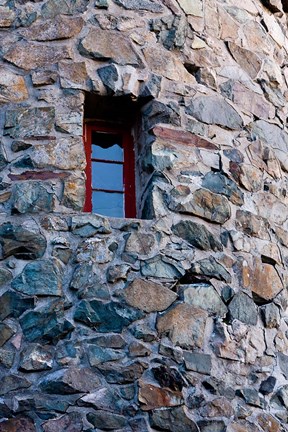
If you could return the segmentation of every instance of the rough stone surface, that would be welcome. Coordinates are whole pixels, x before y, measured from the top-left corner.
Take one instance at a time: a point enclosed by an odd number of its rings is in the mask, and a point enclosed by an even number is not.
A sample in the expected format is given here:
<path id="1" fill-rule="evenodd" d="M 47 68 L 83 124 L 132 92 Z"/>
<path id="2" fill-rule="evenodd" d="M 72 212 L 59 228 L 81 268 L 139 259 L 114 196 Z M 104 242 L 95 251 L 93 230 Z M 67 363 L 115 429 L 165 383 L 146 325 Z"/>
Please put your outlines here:
<path id="1" fill-rule="evenodd" d="M 64 39 L 72 37 L 78 34 L 81 30 L 84 23 L 83 19 L 80 17 L 68 17 L 64 15 L 58 15 L 53 19 L 42 22 L 36 22 L 31 26 L 27 29 L 21 31 L 22 34 L 26 39 L 40 41 L 47 41 Z"/>
<path id="2" fill-rule="evenodd" d="M 202 250 L 209 250 L 211 249 L 215 251 L 224 249 L 221 244 L 204 225 L 200 224 L 187 220 L 184 220 L 172 226 L 172 230 L 174 234 L 182 238 L 188 242 L 193 246 Z"/>
<path id="3" fill-rule="evenodd" d="M 158 409 L 154 410 L 151 417 L 152 426 L 164 429 L 169 425 L 169 427 L 173 427 L 173 431 L 178 432 L 198 432 L 199 430 L 195 422 L 188 417 L 186 415 L 182 407 L 178 407 L 180 408 L 175 408 L 162 410 Z"/>
<path id="4" fill-rule="evenodd" d="M 212 314 L 223 317 L 225 316 L 228 310 L 215 289 L 211 285 L 205 284 L 195 284 L 191 285 L 182 285 L 181 287 L 183 290 L 185 303 L 187 303 L 205 310 Z"/>

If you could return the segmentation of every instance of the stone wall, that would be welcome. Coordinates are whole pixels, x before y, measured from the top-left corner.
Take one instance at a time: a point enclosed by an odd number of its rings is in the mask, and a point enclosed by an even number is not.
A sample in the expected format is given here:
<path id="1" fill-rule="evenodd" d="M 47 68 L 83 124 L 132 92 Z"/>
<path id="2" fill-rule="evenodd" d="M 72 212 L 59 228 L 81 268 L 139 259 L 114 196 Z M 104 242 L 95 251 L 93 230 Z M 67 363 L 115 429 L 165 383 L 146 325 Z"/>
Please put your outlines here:
<path id="1" fill-rule="evenodd" d="M 51 432 L 109 431 L 136 432 L 157 431 L 186 432 L 282 432 L 288 430 L 288 317 L 287 313 L 288 213 L 287 179 L 288 165 L 288 134 L 286 129 L 288 85 L 287 0 L 192 0 L 0 0 L 0 126 L 3 130 L 0 152 L 0 232 L 1 254 L 0 279 L 0 420 L 0 431 Z M 84 106 L 87 95 L 130 99 L 140 114 L 133 130 L 136 137 L 138 219 L 111 219 L 81 212 L 85 193 L 85 158 L 82 141 Z"/>

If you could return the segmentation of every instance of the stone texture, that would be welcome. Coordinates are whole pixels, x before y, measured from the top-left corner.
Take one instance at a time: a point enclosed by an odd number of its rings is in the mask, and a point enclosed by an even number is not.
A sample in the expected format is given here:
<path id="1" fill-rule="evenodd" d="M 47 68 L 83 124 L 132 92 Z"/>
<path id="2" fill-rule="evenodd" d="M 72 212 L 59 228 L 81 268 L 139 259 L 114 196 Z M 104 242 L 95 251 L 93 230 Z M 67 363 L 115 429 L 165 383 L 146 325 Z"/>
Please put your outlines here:
<path id="1" fill-rule="evenodd" d="M 139 401 L 142 405 L 142 410 L 147 411 L 153 410 L 156 408 L 174 406 L 178 406 L 183 403 L 183 399 L 181 393 L 165 388 L 160 388 L 150 383 L 146 383 L 140 380 L 139 385 L 140 386 L 139 391 L 138 397 Z"/>
<path id="2" fill-rule="evenodd" d="M 60 430 L 64 430 L 68 432 L 81 432 L 83 429 L 83 423 L 80 414 L 72 412 L 66 415 L 64 415 L 55 419 L 50 420 L 42 424 L 42 425 L 44 432 L 57 432 Z"/>
<path id="3" fill-rule="evenodd" d="M 184 299 L 185 303 L 191 304 L 193 306 L 198 307 L 209 312 L 211 314 L 222 317 L 225 317 L 228 311 L 225 305 L 217 292 L 211 285 L 207 284 L 193 284 L 189 285 L 182 285 L 180 289 L 183 289 Z"/>
<path id="4" fill-rule="evenodd" d="M 5 122 L 6 134 L 13 138 L 25 138 L 37 136 L 45 136 L 49 135 L 52 131 L 53 126 L 54 122 L 55 111 L 53 107 L 41 107 L 37 108 L 21 108 L 14 110 L 8 110 L 6 113 L 6 120 Z"/>
<path id="5" fill-rule="evenodd" d="M 232 299 L 228 306 L 230 315 L 232 320 L 237 319 L 242 322 L 246 324 L 255 325 L 257 324 L 257 310 L 254 302 L 249 296 L 244 293 L 239 292 Z"/>
<path id="6" fill-rule="evenodd" d="M 273 266 L 269 264 L 257 262 L 253 275 L 253 279 L 251 289 L 254 295 L 265 301 L 270 301 L 274 299 L 279 293 L 283 288 L 283 284 L 277 272 Z"/>
<path id="7" fill-rule="evenodd" d="M 190 269 L 189 270 L 189 274 L 203 275 L 203 279 L 206 280 L 210 280 L 208 279 L 213 278 L 224 281 L 228 283 L 231 282 L 231 276 L 224 267 L 220 264 L 212 257 L 206 259 L 204 259 L 197 262 L 193 263 Z"/>
<path id="8" fill-rule="evenodd" d="M 239 130 L 243 124 L 243 121 L 241 117 L 233 107 L 224 99 L 222 99 L 216 96 L 200 96 L 195 98 L 186 109 L 188 114 L 193 116 L 198 120 L 208 124 L 214 124 L 225 127 L 229 129 L 235 130 Z"/>
<path id="9" fill-rule="evenodd" d="M 32 419 L 27 417 L 19 417 L 17 418 L 12 418 L 8 420 L 4 420 L 4 421 L 0 423 L 0 431 L 3 432 L 13 432 L 22 431 L 20 430 L 27 432 L 35 432 L 36 430 L 34 423 Z"/>
<path id="10" fill-rule="evenodd" d="M 209 354 L 205 354 L 187 351 L 184 351 L 183 354 L 184 354 L 184 358 L 185 366 L 187 370 L 191 370 L 199 373 L 209 375 L 211 372 L 212 364 L 211 360 L 211 356 Z"/>
<path id="11" fill-rule="evenodd" d="M 146 261 L 141 263 L 141 274 L 146 277 L 152 277 L 170 279 L 176 279 L 183 275 L 184 272 L 182 268 L 174 262 L 164 258 L 159 255 Z"/>
<path id="12" fill-rule="evenodd" d="M 14 73 L 7 68 L 1 65 L 0 72 L 0 103 L 7 103 L 12 102 L 17 103 L 25 101 L 28 97 L 28 92 L 25 80 L 23 77 Z"/>
<path id="13" fill-rule="evenodd" d="M 99 30 L 91 29 L 87 35 L 81 41 L 79 47 L 80 52 L 85 55 L 92 58 L 102 60 L 110 60 L 121 65 L 131 65 L 138 66 L 139 62 L 139 58 L 138 56 L 132 47 L 131 43 L 127 37 L 120 33 L 112 31 Z"/>
<path id="14" fill-rule="evenodd" d="M 0 298 L 0 319 L 3 320 L 8 317 L 12 317 L 17 318 L 19 317 L 27 310 L 34 307 L 35 300 L 32 298 L 28 298 L 21 295 L 12 291 L 6 291 Z"/>
<path id="15" fill-rule="evenodd" d="M 21 33 L 27 40 L 45 41 L 58 40 L 63 39 L 70 38 L 77 35 L 81 30 L 83 26 L 84 22 L 81 17 L 70 17 L 63 15 L 57 15 L 55 18 L 48 20 L 40 22 L 36 22 L 32 24 L 29 28 L 22 30 Z"/>
<path id="16" fill-rule="evenodd" d="M 19 225 L 12 224 L 10 221 L 0 225 L 0 241 L 2 248 L 3 257 L 6 258 L 13 255 L 15 258 L 22 259 L 31 260 L 43 257 L 46 247 L 46 239 L 40 232 L 37 226 L 30 222 Z"/>
<path id="17" fill-rule="evenodd" d="M 1 267 L 0 268 L 0 286 L 1 286 L 5 285 L 10 282 L 13 277 L 12 273 L 8 269 Z"/>
<path id="18" fill-rule="evenodd" d="M 71 58 L 71 53 L 67 47 L 57 47 L 46 45 L 39 45 L 35 43 L 31 42 L 24 42 L 15 46 L 6 52 L 4 59 L 15 66 L 16 66 L 27 71 L 41 67 L 48 66 L 61 60 Z"/>
<path id="19" fill-rule="evenodd" d="M 224 175 L 220 173 L 215 173 L 209 172 L 211 173 L 206 174 L 201 185 L 206 189 L 210 190 L 212 192 L 226 196 L 232 203 L 241 206 L 244 202 L 244 195 L 234 182 Z"/>
<path id="20" fill-rule="evenodd" d="M 61 88 L 67 88 L 80 89 L 87 90 L 89 86 L 88 85 L 88 75 L 85 62 L 74 62 L 64 61 L 59 63 L 59 69 Z"/>
<path id="21" fill-rule="evenodd" d="M 151 312 L 162 311 L 168 308 L 177 298 L 177 294 L 161 285 L 155 283 L 151 281 L 147 281 L 143 279 L 136 279 L 123 291 L 123 295 L 128 304 L 134 307 L 142 310 L 149 313 Z"/>
<path id="22" fill-rule="evenodd" d="M 185 413 L 183 406 L 178 408 L 164 409 L 155 409 L 151 416 L 151 421 L 152 427 L 160 428 L 160 430 L 167 429 L 167 427 L 172 428 L 174 432 L 200 432 L 195 422 L 190 419 Z"/>
<path id="23" fill-rule="evenodd" d="M 125 428 L 126 425 L 127 427 L 128 422 L 126 418 L 124 416 L 116 414 L 103 411 L 103 412 L 99 411 L 95 411 L 97 412 L 87 414 L 87 418 L 90 423 L 97 428 L 101 427 L 104 430 L 117 430 Z"/>
<path id="24" fill-rule="evenodd" d="M 62 269 L 58 260 L 39 260 L 34 262 L 27 264 L 21 274 L 15 278 L 11 285 L 16 290 L 28 295 L 61 296 L 62 292 Z"/>
<path id="25" fill-rule="evenodd" d="M 208 315 L 209 314 L 205 311 L 187 304 L 179 304 L 163 315 L 158 317 L 157 324 L 157 329 L 160 335 L 167 334 L 173 343 L 185 348 L 202 348 L 204 341 L 205 326 Z"/>
<path id="26" fill-rule="evenodd" d="M 42 379 L 40 383 L 40 387 L 44 392 L 54 394 L 70 394 L 86 392 L 90 392 L 96 389 L 100 386 L 100 379 L 96 373 L 87 368 L 77 368 L 73 367 L 75 368 L 60 369 L 47 375 Z"/>
<path id="27" fill-rule="evenodd" d="M 28 213 L 37 213 L 43 211 L 48 212 L 52 211 L 53 207 L 53 197 L 52 193 L 48 192 L 41 182 L 35 181 L 27 181 L 21 184 L 19 183 L 15 184 L 12 195 L 13 205 L 13 209 L 14 213 L 19 213 L 23 214 Z"/>
<path id="28" fill-rule="evenodd" d="M 260 216 L 255 215 L 250 212 L 242 210 L 237 210 L 236 217 L 236 226 L 242 230 L 247 235 L 259 238 L 266 240 L 269 240 L 270 236 L 269 235 L 269 226 L 268 221 Z"/>
<path id="29" fill-rule="evenodd" d="M 125 8 L 125 9 L 136 10 L 144 10 L 152 12 L 162 12 L 163 10 L 163 6 L 157 2 L 149 0 L 137 0 L 139 1 L 134 0 L 128 1 L 130 0 L 114 0 L 116 4 Z"/>
<path id="30" fill-rule="evenodd" d="M 204 250 L 211 250 L 215 251 L 224 249 L 222 245 L 204 225 L 193 222 L 189 220 L 183 220 L 178 223 L 172 226 L 172 232 L 176 235 L 182 238 L 195 247 Z"/>
<path id="31" fill-rule="evenodd" d="M 53 359 L 54 351 L 53 347 L 47 346 L 42 346 L 38 344 L 30 344 L 21 352 L 20 361 L 20 368 L 25 371 L 36 371 L 47 370 L 52 369 L 53 365 Z"/>
<path id="32" fill-rule="evenodd" d="M 229 42 L 228 44 L 229 50 L 234 58 L 241 68 L 243 68 L 249 75 L 252 79 L 256 78 L 261 68 L 261 61 L 257 54 L 256 54 L 251 51 L 241 47 L 233 42 Z"/>

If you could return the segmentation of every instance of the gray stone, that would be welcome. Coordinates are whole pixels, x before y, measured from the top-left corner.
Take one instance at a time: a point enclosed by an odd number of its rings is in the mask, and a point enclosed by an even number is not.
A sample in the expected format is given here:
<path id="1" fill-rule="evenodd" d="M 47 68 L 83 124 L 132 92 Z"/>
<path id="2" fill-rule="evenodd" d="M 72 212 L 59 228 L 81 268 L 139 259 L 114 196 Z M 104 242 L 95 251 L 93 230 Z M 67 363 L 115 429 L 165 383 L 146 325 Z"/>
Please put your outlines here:
<path id="1" fill-rule="evenodd" d="M 161 285 L 151 281 L 147 281 L 142 279 L 136 279 L 126 288 L 125 288 L 122 294 L 129 305 L 142 310 L 149 313 L 151 312 L 162 311 L 168 308 L 177 298 L 177 294 Z"/>
<path id="2" fill-rule="evenodd" d="M 255 304 L 251 298 L 247 294 L 240 292 L 235 295 L 230 302 L 228 307 L 230 315 L 232 320 L 237 319 L 242 322 L 246 324 L 255 325 L 257 324 L 257 309 Z"/>
<path id="3" fill-rule="evenodd" d="M 20 108 L 13 110 L 9 110 L 6 112 L 5 125 L 5 134 L 13 138 L 24 138 L 40 136 L 45 136 L 49 135 L 52 131 L 55 116 L 54 107 L 38 107 L 36 108 Z"/>
<path id="4" fill-rule="evenodd" d="M 5 285 L 10 282 L 13 277 L 12 272 L 7 269 L 3 267 L 0 267 L 0 287 L 4 285 Z M 0 240 L 1 242 L 1 238 Z"/>
<path id="5" fill-rule="evenodd" d="M 85 12 L 89 4 L 89 0 L 49 0 L 42 6 L 41 13 L 44 18 L 54 18 L 60 14 L 71 15 Z"/>
<path id="6" fill-rule="evenodd" d="M 25 222 L 20 225 L 9 222 L 0 225 L 0 241 L 2 248 L 3 257 L 6 258 L 12 256 L 19 259 L 32 260 L 43 257 L 46 248 L 46 238 L 41 234 L 37 225 Z"/>
<path id="7" fill-rule="evenodd" d="M 237 210 L 236 217 L 236 224 L 237 228 L 241 229 L 247 235 L 259 238 L 266 240 L 270 239 L 269 229 L 269 225 L 268 220 L 260 216 L 254 214 L 248 211 L 241 210 Z"/>
<path id="8" fill-rule="evenodd" d="M 206 310 L 211 314 L 218 316 L 223 317 L 227 314 L 228 310 L 221 298 L 215 289 L 212 285 L 202 283 L 202 284 L 181 285 L 181 289 L 183 289 L 184 298 L 184 302 L 200 308 Z"/>
<path id="9" fill-rule="evenodd" d="M 59 261 L 55 259 L 56 260 L 39 260 L 27 264 L 21 274 L 14 279 L 11 285 L 16 290 L 28 295 L 61 296 L 62 294 L 62 280 L 63 272 Z"/>
<path id="10" fill-rule="evenodd" d="M 264 408 L 264 399 L 259 396 L 258 391 L 254 388 L 250 388 L 246 387 L 236 391 L 236 395 L 242 397 L 248 405 L 257 406 L 255 407 L 260 407 Z"/>
<path id="11" fill-rule="evenodd" d="M 156 409 L 152 412 L 151 417 L 151 423 L 152 427 L 160 428 L 160 430 L 173 430 L 173 432 L 200 432 L 195 422 L 190 419 L 186 414 L 183 407 L 175 407 L 177 408 Z"/>
<path id="12" fill-rule="evenodd" d="M 53 419 L 49 420 L 41 425 L 43 428 L 44 432 L 56 432 L 60 431 L 71 432 L 79 432 L 83 431 L 83 424 L 81 416 L 81 414 L 76 412 L 71 412 L 71 413 L 63 415 L 63 416 Z"/>
<path id="13" fill-rule="evenodd" d="M 152 253 L 153 253 L 154 247 L 156 246 L 156 242 L 155 238 L 152 234 L 145 232 L 140 231 L 136 231 L 129 234 L 126 239 L 125 248 L 124 250 L 127 252 L 134 252 L 141 255 L 148 255 Z"/>
<path id="14" fill-rule="evenodd" d="M 244 195 L 235 183 L 223 174 L 218 172 L 216 173 L 210 172 L 205 175 L 202 182 L 202 186 L 212 192 L 224 195 L 234 204 L 240 206 L 244 203 Z"/>
<path id="15" fill-rule="evenodd" d="M 168 279 L 176 279 L 184 275 L 184 270 L 180 266 L 180 264 L 177 264 L 159 255 L 156 256 L 156 257 L 149 259 L 144 262 L 141 262 L 141 274 L 146 277 L 152 277 Z"/>
<path id="16" fill-rule="evenodd" d="M 21 295 L 12 291 L 6 291 L 0 298 L 0 320 L 3 320 L 8 317 L 18 318 L 20 316 L 26 311 L 34 307 L 35 302 L 34 298 L 28 298 Z"/>
<path id="17" fill-rule="evenodd" d="M 80 53 L 91 58 L 102 60 L 109 60 L 120 65 L 130 65 L 139 66 L 140 60 L 133 48 L 129 39 L 127 36 L 120 32 L 109 30 L 91 29 L 87 35 L 82 39 L 79 45 Z"/>
<path id="18" fill-rule="evenodd" d="M 84 22 L 81 17 L 68 17 L 64 15 L 57 15 L 55 18 L 46 20 L 47 21 L 36 22 L 32 25 L 26 29 L 22 30 L 21 33 L 25 38 L 29 40 L 44 41 L 49 41 L 70 38 L 77 35 L 81 30 L 83 26 Z"/>
<path id="19" fill-rule="evenodd" d="M 16 330 L 7 324 L 5 323 L 0 323 L 0 347 L 2 347 L 16 332 Z"/>
<path id="20" fill-rule="evenodd" d="M 160 335 L 166 334 L 176 346 L 178 345 L 184 348 L 201 348 L 203 347 L 206 322 L 209 314 L 203 310 L 187 304 L 179 304 L 164 314 L 158 317 L 156 327 Z"/>
<path id="21" fill-rule="evenodd" d="M 216 251 L 218 250 L 223 251 L 223 246 L 204 225 L 196 223 L 192 221 L 188 220 L 181 220 L 180 222 L 172 226 L 172 232 L 176 235 L 180 237 L 185 240 L 193 246 L 202 250 L 211 250 Z"/>
<path id="22" fill-rule="evenodd" d="M 94 392 L 84 396 L 80 399 L 79 404 L 86 406 L 90 406 L 96 409 L 117 413 L 121 413 L 123 401 L 122 399 L 116 391 L 106 387 L 103 387 L 98 389 Z"/>
<path id="23" fill-rule="evenodd" d="M 130 269 L 130 266 L 126 264 L 121 264 L 113 266 L 112 266 L 108 268 L 107 273 L 107 281 L 111 283 L 118 282 L 116 281 L 123 280 L 127 280 L 128 273 Z"/>
<path id="24" fill-rule="evenodd" d="M 37 181 L 28 181 L 24 182 L 15 184 L 13 189 L 12 196 L 12 209 L 14 213 L 19 213 L 23 214 L 28 213 L 51 212 L 53 208 L 54 204 L 54 195 L 48 191 L 42 183 Z"/>
<path id="25" fill-rule="evenodd" d="M 47 68 L 43 68 L 32 72 L 32 82 L 35 87 L 54 84 L 56 82 L 58 75 L 57 71 Z"/>
<path id="26" fill-rule="evenodd" d="M 203 374 L 210 375 L 212 366 L 211 357 L 209 354 L 198 353 L 194 352 L 187 351 L 183 351 L 184 360 L 186 369 L 194 371 Z"/>
<path id="27" fill-rule="evenodd" d="M 117 89 L 119 86 L 119 79 L 121 83 L 121 77 L 118 70 L 114 64 L 111 65 L 102 67 L 98 69 L 97 72 L 100 78 L 106 89 L 107 93 L 107 95 L 112 96 L 116 93 Z"/>
<path id="28" fill-rule="evenodd" d="M 229 129 L 235 130 L 239 130 L 243 125 L 243 121 L 241 117 L 235 109 L 224 99 L 217 96 L 199 96 L 193 100 L 187 108 L 186 106 L 186 112 L 194 117 L 198 120 L 208 124 L 214 124 L 225 127 Z"/>
<path id="29" fill-rule="evenodd" d="M 118 360 L 125 357 L 125 352 L 121 351 L 117 351 L 110 348 L 104 348 L 98 347 L 94 345 L 88 345 L 87 353 L 89 362 L 92 367 L 98 366 L 99 364 L 107 362 L 112 361 Z"/>
<path id="30" fill-rule="evenodd" d="M 61 369 L 54 372 L 50 373 L 43 378 L 40 382 L 40 386 L 41 390 L 47 393 L 54 394 L 67 394 L 82 393 L 90 392 L 96 389 L 100 386 L 100 379 L 96 372 L 90 369 L 86 368 L 79 368 L 73 367 L 71 368 Z"/>
<path id="31" fill-rule="evenodd" d="M 144 366 L 142 362 L 135 362 L 123 364 L 120 364 L 116 362 L 108 362 L 97 367 L 100 371 L 105 377 L 105 378 L 108 383 L 118 384 L 124 384 L 135 383 L 142 375 L 144 370 Z"/>
<path id="32" fill-rule="evenodd" d="M 226 432 L 226 426 L 224 421 L 220 420 L 202 420 L 198 422 L 197 423 L 197 424 L 199 427 L 200 432 Z"/>
<path id="33" fill-rule="evenodd" d="M 259 72 L 262 64 L 261 60 L 258 55 L 251 51 L 241 47 L 232 42 L 228 42 L 229 51 L 230 51 L 233 57 L 241 68 L 245 70 L 252 79 L 255 79 Z"/>
<path id="34" fill-rule="evenodd" d="M 125 9 L 132 10 L 144 10 L 156 13 L 158 12 L 162 12 L 164 8 L 161 4 L 152 0 L 114 0 L 114 2 L 120 6 L 124 7 Z"/>
<path id="35" fill-rule="evenodd" d="M 276 378 L 272 376 L 269 376 L 266 380 L 262 381 L 259 390 L 259 392 L 264 395 L 267 395 L 273 392 L 276 382 Z"/>
<path id="36" fill-rule="evenodd" d="M 1 347 L 0 352 L 0 364 L 5 367 L 9 369 L 11 368 L 14 362 L 15 356 L 15 352 L 11 350 L 7 349 L 2 349 Z"/>
<path id="37" fill-rule="evenodd" d="M 280 325 L 281 320 L 279 308 L 273 303 L 270 303 L 260 308 L 261 312 L 261 313 L 264 320 L 265 327 L 268 328 L 278 328 Z"/>
<path id="38" fill-rule="evenodd" d="M 19 375 L 10 374 L 10 375 L 2 377 L 1 380 L 0 395 L 6 395 L 6 394 L 16 390 L 19 391 L 20 389 L 24 389 L 30 387 L 32 383 L 25 378 L 18 376 Z"/>
<path id="39" fill-rule="evenodd" d="M 189 269 L 188 274 L 193 274 L 202 275 L 206 279 L 214 278 L 225 282 L 230 283 L 231 281 L 231 276 L 225 268 L 215 260 L 215 258 L 211 256 L 211 258 L 203 259 L 192 264 L 191 268 Z"/>
<path id="40" fill-rule="evenodd" d="M 103 411 L 95 411 L 97 412 L 87 414 L 87 420 L 94 426 L 98 429 L 99 428 L 100 428 L 105 431 L 122 429 L 128 425 L 128 421 L 124 416 L 117 414 L 107 412 Z"/>
<path id="41" fill-rule="evenodd" d="M 89 89 L 88 80 L 88 75 L 85 62 L 74 62 L 64 61 L 59 63 L 59 71 L 61 87 L 71 89 L 71 88 L 76 89 L 87 90 Z"/>
<path id="42" fill-rule="evenodd" d="M 48 370 L 53 367 L 54 347 L 48 346 L 42 346 L 38 344 L 29 344 L 21 353 L 20 358 L 20 362 L 19 366 L 21 370 L 28 371 L 37 371 Z"/>
<path id="43" fill-rule="evenodd" d="M 214 222 L 221 224 L 225 223 L 231 216 L 231 212 L 229 202 L 226 197 L 213 193 L 206 189 L 196 189 L 190 199 L 189 192 L 183 200 L 178 195 L 177 190 L 172 191 L 172 197 L 170 197 L 170 201 L 169 206 L 172 210 L 180 213 L 196 215 L 208 220 Z"/>
<path id="44" fill-rule="evenodd" d="M 73 234 L 86 238 L 89 237 L 93 237 L 94 235 L 99 233 L 104 234 L 111 234 L 111 229 L 110 224 L 107 218 L 98 215 L 86 214 L 88 215 L 74 216 L 71 219 L 71 230 Z"/>
<path id="45" fill-rule="evenodd" d="M 278 358 L 278 363 L 282 372 L 286 379 L 288 379 L 288 356 L 283 353 L 281 353 L 279 352 L 277 356 Z"/>

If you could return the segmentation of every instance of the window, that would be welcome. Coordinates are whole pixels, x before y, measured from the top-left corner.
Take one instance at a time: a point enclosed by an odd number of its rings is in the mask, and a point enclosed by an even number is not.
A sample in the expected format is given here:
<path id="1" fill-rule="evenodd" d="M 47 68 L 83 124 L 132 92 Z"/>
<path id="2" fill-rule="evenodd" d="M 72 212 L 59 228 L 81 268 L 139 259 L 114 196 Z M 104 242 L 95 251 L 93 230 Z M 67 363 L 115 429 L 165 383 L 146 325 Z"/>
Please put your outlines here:
<path id="1" fill-rule="evenodd" d="M 135 192 L 135 180 L 134 151 L 132 137 L 130 131 L 117 126 L 107 126 L 100 123 L 89 123 L 85 125 L 84 142 L 87 162 L 86 171 L 86 198 L 84 207 L 84 211 L 96 213 L 107 216 L 118 217 L 135 217 L 136 213 Z"/>

